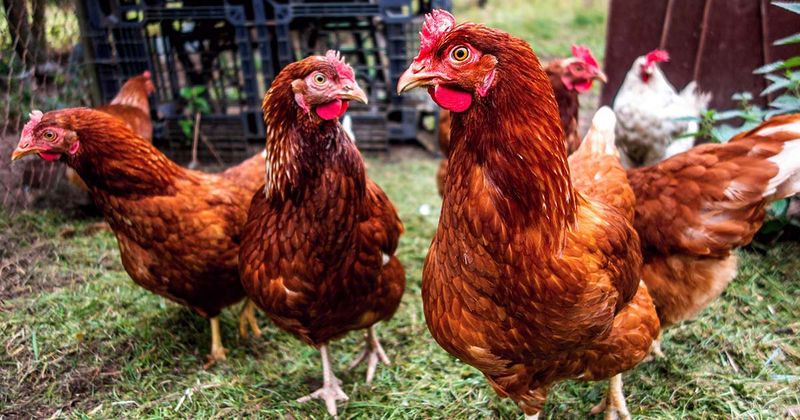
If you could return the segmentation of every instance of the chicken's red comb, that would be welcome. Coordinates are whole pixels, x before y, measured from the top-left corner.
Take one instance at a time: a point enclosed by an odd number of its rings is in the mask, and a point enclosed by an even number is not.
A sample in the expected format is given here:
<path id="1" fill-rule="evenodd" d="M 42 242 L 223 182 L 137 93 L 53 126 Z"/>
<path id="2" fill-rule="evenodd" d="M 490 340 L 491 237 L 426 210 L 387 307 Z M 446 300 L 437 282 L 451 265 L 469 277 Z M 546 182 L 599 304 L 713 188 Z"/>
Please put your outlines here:
<path id="1" fill-rule="evenodd" d="M 33 133 L 34 128 L 40 123 L 43 117 L 42 111 L 38 110 L 32 110 L 29 115 L 30 120 L 23 128 L 21 135 L 23 138 L 30 137 Z"/>
<path id="2" fill-rule="evenodd" d="M 149 70 L 145 70 L 142 74 L 142 76 L 148 79 L 152 78 L 151 77 L 151 72 Z"/>
<path id="3" fill-rule="evenodd" d="M 648 66 L 654 63 L 665 62 L 669 61 L 669 55 L 667 51 L 659 49 L 657 49 L 650 52 L 646 55 L 646 61 Z"/>
<path id="4" fill-rule="evenodd" d="M 591 50 L 586 46 L 581 45 L 573 44 L 571 48 L 572 55 L 577 58 L 585 62 L 589 66 L 593 68 L 599 68 L 599 63 L 593 55 Z"/>
<path id="5" fill-rule="evenodd" d="M 425 57 L 433 53 L 434 48 L 445 34 L 452 30 L 455 25 L 455 17 L 446 10 L 436 9 L 425 16 L 425 20 L 420 33 L 420 51 L 416 58 Z"/>
<path id="6" fill-rule="evenodd" d="M 337 72 L 341 78 L 345 78 L 353 80 L 355 79 L 354 71 L 353 71 L 352 67 L 347 64 L 344 59 L 341 55 L 339 51 L 332 50 L 328 50 L 325 57 L 330 62 L 334 65 Z"/>

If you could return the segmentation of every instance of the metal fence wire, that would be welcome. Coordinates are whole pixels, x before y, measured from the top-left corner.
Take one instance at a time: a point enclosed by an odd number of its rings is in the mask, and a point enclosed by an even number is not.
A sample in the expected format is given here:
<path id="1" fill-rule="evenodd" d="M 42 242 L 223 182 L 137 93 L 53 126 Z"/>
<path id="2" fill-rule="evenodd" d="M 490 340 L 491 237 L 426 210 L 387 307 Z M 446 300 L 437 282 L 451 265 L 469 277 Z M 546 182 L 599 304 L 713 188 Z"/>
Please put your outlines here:
<path id="1" fill-rule="evenodd" d="M 88 91 L 90 80 L 79 43 L 80 31 L 74 3 L 67 0 L 4 0 L 0 12 L 0 99 L 0 176 L 0 198 L 4 211 L 30 207 L 44 197 L 54 194 L 64 171 L 63 165 L 53 164 L 37 159 L 26 159 L 10 165 L 10 155 L 19 140 L 19 133 L 32 109 L 46 110 L 67 107 L 90 105 Z"/>
<path id="2" fill-rule="evenodd" d="M 265 130 L 260 99 L 282 67 L 298 59 L 330 49 L 340 50 L 356 71 L 360 83 L 369 96 L 369 106 L 354 104 L 349 111 L 358 146 L 363 151 L 387 151 L 390 142 L 418 141 L 435 149 L 436 109 L 426 94 L 397 96 L 393 88 L 416 51 L 422 15 L 434 8 L 451 8 L 448 0 L 93 0 L 2 0 L 0 27 L 0 107 L 2 143 L 0 147 L 0 182 L 3 208 L 14 210 L 48 202 L 60 205 L 70 188 L 62 181 L 65 166 L 28 158 L 9 166 L 9 157 L 31 109 L 50 110 L 68 107 L 100 105 L 111 100 L 125 80 L 148 69 L 156 88 L 150 99 L 155 145 L 178 162 L 188 162 L 192 143 L 182 123 L 192 115 L 184 92 L 198 90 L 208 106 L 198 131 L 207 147 L 199 146 L 200 159 L 212 163 L 211 154 L 225 165 L 236 163 L 262 148 Z"/>

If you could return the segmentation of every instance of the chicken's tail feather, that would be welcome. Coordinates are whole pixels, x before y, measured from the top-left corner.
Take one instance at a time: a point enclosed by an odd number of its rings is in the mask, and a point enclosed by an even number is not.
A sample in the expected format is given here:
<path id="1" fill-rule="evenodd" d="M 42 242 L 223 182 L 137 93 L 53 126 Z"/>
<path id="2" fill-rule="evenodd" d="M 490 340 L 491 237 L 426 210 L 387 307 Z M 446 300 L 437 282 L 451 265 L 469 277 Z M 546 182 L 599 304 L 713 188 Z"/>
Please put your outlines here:
<path id="1" fill-rule="evenodd" d="M 706 110 L 712 98 L 711 94 L 706 92 L 699 92 L 696 81 L 692 81 L 684 87 L 684 89 L 680 92 L 680 96 L 689 103 L 695 109 L 699 112 Z"/>
<path id="2" fill-rule="evenodd" d="M 611 108 L 604 106 L 597 111 L 593 117 L 591 126 L 582 143 L 581 148 L 586 147 L 591 154 L 604 154 L 618 157 L 619 153 L 615 144 L 615 128 L 617 119 Z"/>
<path id="3" fill-rule="evenodd" d="M 228 169 L 221 173 L 222 176 L 253 192 L 254 192 L 265 183 L 266 161 L 266 148 L 261 152 L 256 154 L 239 164 Z"/>
<path id="4" fill-rule="evenodd" d="M 778 174 L 769 180 L 764 196 L 772 200 L 776 200 L 795 195 L 800 193 L 800 135 L 798 138 L 784 143 L 782 151 L 768 159 L 778 167 Z"/>

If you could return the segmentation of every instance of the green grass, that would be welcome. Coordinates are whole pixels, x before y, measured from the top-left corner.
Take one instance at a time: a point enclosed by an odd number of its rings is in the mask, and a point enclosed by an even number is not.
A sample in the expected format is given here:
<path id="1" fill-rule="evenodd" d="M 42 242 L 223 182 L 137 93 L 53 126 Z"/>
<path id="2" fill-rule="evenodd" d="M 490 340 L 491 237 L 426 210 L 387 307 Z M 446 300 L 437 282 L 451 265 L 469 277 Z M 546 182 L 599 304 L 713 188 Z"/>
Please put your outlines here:
<path id="1" fill-rule="evenodd" d="M 210 337 L 207 323 L 186 309 L 150 293 L 132 283 L 122 268 L 112 234 L 91 231 L 92 221 L 73 221 L 54 211 L 0 215 L 0 270 L 3 280 L 0 314 L 0 415 L 45 417 L 57 413 L 71 418 L 160 417 L 222 418 L 251 415 L 266 418 L 325 418 L 322 403 L 297 404 L 293 400 L 320 385 L 321 369 L 317 352 L 275 328 L 262 314 L 258 316 L 266 334 L 260 339 L 239 340 L 236 333 L 236 308 L 223 312 L 223 332 L 229 360 L 207 371 L 202 368 Z M 625 375 L 625 389 L 630 409 L 636 418 L 733 417 L 775 418 L 800 407 L 800 278 L 799 245 L 783 244 L 764 255 L 742 252 L 740 274 L 722 297 L 696 319 L 666 332 L 664 346 L 669 358 L 640 366 Z M 398 314 L 389 322 L 379 325 L 379 334 L 394 365 L 380 368 L 372 386 L 364 385 L 364 367 L 347 374 L 343 369 L 360 348 L 360 334 L 353 333 L 332 345 L 335 366 L 351 401 L 339 405 L 341 418 L 521 418 L 512 402 L 498 398 L 477 371 L 453 359 L 435 344 L 425 326 L 420 297 L 421 270 L 440 207 L 434 184 L 435 160 L 407 159 L 399 163 L 370 158 L 368 172 L 392 197 L 407 228 L 398 253 L 407 270 L 408 286 Z M 603 395 L 605 384 L 568 382 L 554 387 L 544 413 L 549 418 L 582 418 Z M 423 217 L 418 210 L 423 203 L 431 206 L 431 214 Z"/>
<path id="2" fill-rule="evenodd" d="M 458 22 L 467 21 L 480 22 L 492 27 L 499 28 L 528 41 L 539 56 L 544 59 L 570 56 L 570 46 L 574 43 L 585 44 L 589 46 L 600 61 L 604 56 L 606 19 L 609 0 L 489 0 L 486 9 L 478 9 L 472 1 L 456 1 L 453 12 Z"/>

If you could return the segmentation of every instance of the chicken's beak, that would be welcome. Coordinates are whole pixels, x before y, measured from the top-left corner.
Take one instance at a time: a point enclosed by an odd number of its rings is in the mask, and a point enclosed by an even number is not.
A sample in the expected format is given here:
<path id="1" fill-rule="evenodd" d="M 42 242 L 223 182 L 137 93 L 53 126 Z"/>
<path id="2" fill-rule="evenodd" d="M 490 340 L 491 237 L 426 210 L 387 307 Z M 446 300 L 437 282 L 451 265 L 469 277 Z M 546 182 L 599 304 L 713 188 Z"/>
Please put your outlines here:
<path id="1" fill-rule="evenodd" d="M 360 102 L 364 104 L 368 104 L 368 98 L 364 91 L 356 84 L 354 82 L 352 85 L 350 84 L 343 86 L 339 93 L 340 98 L 343 100 L 353 101 L 352 100 Z"/>
<path id="2" fill-rule="evenodd" d="M 597 69 L 595 74 L 595 78 L 598 80 L 599 80 L 604 83 L 607 83 L 607 78 L 606 74 L 602 71 L 598 69 Z"/>
<path id="3" fill-rule="evenodd" d="M 407 91 L 420 87 L 433 85 L 435 81 L 441 78 L 441 74 L 433 72 L 422 71 L 422 69 L 416 69 L 414 64 L 403 73 L 398 81 L 397 90 L 397 94 L 399 95 Z"/>
<path id="4" fill-rule="evenodd" d="M 19 144 L 13 152 L 11 156 L 11 161 L 14 161 L 27 155 L 33 154 L 42 151 L 42 149 L 35 147 L 30 147 L 26 144 Z"/>

